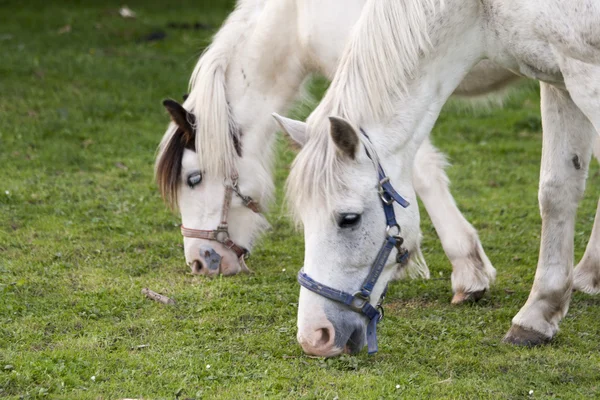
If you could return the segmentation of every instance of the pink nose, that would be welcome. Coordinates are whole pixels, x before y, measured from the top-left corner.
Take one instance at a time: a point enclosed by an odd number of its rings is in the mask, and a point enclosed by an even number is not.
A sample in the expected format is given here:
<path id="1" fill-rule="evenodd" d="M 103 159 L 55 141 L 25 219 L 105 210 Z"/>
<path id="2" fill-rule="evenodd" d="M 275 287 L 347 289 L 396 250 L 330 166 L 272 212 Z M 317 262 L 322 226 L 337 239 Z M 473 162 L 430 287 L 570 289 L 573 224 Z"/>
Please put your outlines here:
<path id="1" fill-rule="evenodd" d="M 298 332 L 297 339 L 306 354 L 324 357 L 329 357 L 337 355 L 341 353 L 344 350 L 335 346 L 335 331 L 333 326 L 328 320 L 325 326 L 305 332 Z"/>

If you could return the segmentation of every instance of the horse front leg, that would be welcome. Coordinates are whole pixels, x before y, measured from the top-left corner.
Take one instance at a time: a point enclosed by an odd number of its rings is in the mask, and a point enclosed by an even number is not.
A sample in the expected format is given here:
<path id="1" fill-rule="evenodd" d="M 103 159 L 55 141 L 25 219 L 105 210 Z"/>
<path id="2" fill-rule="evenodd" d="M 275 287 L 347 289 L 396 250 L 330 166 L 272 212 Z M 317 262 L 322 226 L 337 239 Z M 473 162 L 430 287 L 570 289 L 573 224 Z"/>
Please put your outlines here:
<path id="1" fill-rule="evenodd" d="M 558 324 L 567 312 L 571 296 L 573 279 L 573 246 L 576 209 L 584 191 L 591 154 L 592 141 L 595 133 L 588 119 L 575 104 L 568 92 L 541 82 L 541 99 L 543 134 L 543 142 L 539 192 L 539 202 L 542 221 L 541 243 L 538 264 L 532 289 L 526 303 L 512 320 L 512 326 L 504 338 L 505 342 L 520 345 L 535 345 L 550 341 L 558 331 Z"/>
<path id="2" fill-rule="evenodd" d="M 460 212 L 449 189 L 449 182 L 444 169 L 447 164 L 445 156 L 441 153 L 426 139 L 421 146 L 416 156 L 413 172 L 413 183 L 416 193 L 422 200 L 441 241 L 443 248 L 453 267 L 452 277 L 453 305 L 470 300 L 479 300 L 495 279 L 496 272 L 484 251 L 475 229 Z"/>

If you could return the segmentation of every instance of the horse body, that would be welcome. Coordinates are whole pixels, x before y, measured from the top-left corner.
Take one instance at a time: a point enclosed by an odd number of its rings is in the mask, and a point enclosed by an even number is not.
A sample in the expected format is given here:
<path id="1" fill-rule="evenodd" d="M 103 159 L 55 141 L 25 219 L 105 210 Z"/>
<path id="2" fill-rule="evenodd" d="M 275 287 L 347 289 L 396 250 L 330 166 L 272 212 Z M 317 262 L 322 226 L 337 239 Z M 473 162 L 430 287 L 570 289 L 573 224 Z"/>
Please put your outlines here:
<path id="1" fill-rule="evenodd" d="M 503 0 L 445 0 L 443 6 L 434 1 L 411 2 L 379 0 L 368 2 L 354 30 L 330 88 L 321 103 L 307 120 L 306 135 L 309 139 L 293 164 L 288 183 L 288 196 L 296 213 L 303 222 L 306 242 L 304 271 L 318 282 L 352 293 L 364 278 L 385 234 L 383 211 L 377 203 L 373 167 L 364 150 L 366 143 L 358 128 L 365 130 L 398 192 L 409 199 L 415 199 L 410 178 L 420 167 L 414 164 L 416 151 L 426 139 L 444 103 L 474 66 L 482 59 L 488 58 L 521 75 L 542 80 L 543 149 L 539 196 L 542 219 L 542 241 L 536 278 L 528 301 L 513 320 L 513 326 L 504 340 L 520 344 L 537 344 L 551 339 L 557 331 L 558 323 L 567 311 L 573 280 L 573 235 L 575 211 L 584 189 L 594 136 L 600 125 L 600 92 L 599 39 L 600 3 L 589 0 L 572 7 L 564 2 L 522 2 Z M 302 288 L 299 303 L 299 339 L 306 352 L 320 355 L 360 349 L 364 344 L 365 321 L 350 309 Z M 418 243 L 418 212 L 397 208 L 396 213 L 407 248 L 414 251 Z M 598 276 L 597 243 L 590 243 L 586 268 L 578 275 L 578 287 L 598 287 L 596 282 L 584 281 Z M 372 304 L 376 303 L 394 269 L 392 256 L 373 291 Z M 339 216 L 358 215 L 359 224 L 350 228 Z M 450 244 L 461 254 L 470 244 L 461 239 Z"/>

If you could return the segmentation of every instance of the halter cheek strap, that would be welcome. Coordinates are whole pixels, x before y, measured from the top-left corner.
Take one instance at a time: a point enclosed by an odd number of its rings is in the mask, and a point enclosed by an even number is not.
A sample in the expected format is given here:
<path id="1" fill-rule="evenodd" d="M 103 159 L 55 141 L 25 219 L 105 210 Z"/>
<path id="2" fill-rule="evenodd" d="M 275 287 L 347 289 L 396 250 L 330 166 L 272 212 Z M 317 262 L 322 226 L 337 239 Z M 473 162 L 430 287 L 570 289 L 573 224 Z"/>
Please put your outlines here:
<path id="1" fill-rule="evenodd" d="M 181 226 L 181 232 L 184 237 L 209 240 L 218 242 L 230 249 L 236 254 L 239 259 L 247 258 L 249 251 L 245 248 L 238 245 L 230 238 L 228 230 L 228 215 L 231 204 L 232 196 L 234 192 L 239 196 L 245 206 L 256 213 L 260 213 L 260 205 L 249 196 L 246 196 L 241 193 L 238 186 L 238 175 L 237 172 L 232 175 L 232 185 L 225 185 L 225 190 L 223 206 L 221 213 L 221 221 L 216 230 L 200 230 L 192 229 Z"/>
<path id="2" fill-rule="evenodd" d="M 401 229 L 396 220 L 394 208 L 394 201 L 404 208 L 409 207 L 409 202 L 397 193 L 391 184 L 380 163 L 367 150 L 367 154 L 376 166 L 379 179 L 379 192 L 386 220 L 386 238 L 375 259 L 368 274 L 359 290 L 352 294 L 328 286 L 316 281 L 306 274 L 302 268 L 299 272 L 297 278 L 300 285 L 313 292 L 327 298 L 345 305 L 353 311 L 363 314 L 370 320 L 367 326 L 367 343 L 369 355 L 378 352 L 376 326 L 383 317 L 382 303 L 387 292 L 387 284 L 377 305 L 373 306 L 370 302 L 370 297 L 375 285 L 384 269 L 392 249 L 397 248 L 396 262 L 402 264 L 408 262 L 409 252 L 402 246 L 404 239 L 400 236 Z M 364 136 L 368 139 L 366 133 L 361 129 Z"/>

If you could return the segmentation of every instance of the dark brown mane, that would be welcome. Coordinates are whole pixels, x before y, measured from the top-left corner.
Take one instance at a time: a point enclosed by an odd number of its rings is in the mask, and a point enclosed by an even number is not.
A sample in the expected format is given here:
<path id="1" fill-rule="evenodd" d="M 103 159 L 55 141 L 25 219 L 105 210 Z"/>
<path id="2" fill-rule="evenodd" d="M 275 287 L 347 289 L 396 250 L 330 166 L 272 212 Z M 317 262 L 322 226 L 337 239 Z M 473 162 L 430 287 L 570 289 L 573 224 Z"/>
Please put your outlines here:
<path id="1" fill-rule="evenodd" d="M 155 175 L 157 184 L 164 200 L 169 207 L 174 210 L 177 209 L 177 202 L 178 186 L 182 168 L 182 160 L 185 148 L 196 152 L 194 140 L 188 140 L 185 133 L 182 129 L 177 129 L 165 147 L 160 153 L 156 163 Z"/>

